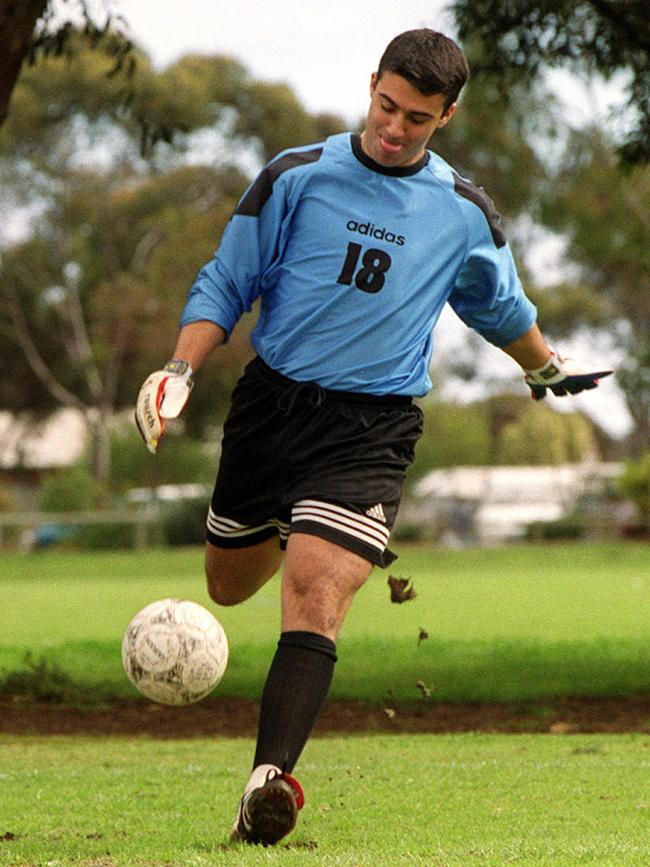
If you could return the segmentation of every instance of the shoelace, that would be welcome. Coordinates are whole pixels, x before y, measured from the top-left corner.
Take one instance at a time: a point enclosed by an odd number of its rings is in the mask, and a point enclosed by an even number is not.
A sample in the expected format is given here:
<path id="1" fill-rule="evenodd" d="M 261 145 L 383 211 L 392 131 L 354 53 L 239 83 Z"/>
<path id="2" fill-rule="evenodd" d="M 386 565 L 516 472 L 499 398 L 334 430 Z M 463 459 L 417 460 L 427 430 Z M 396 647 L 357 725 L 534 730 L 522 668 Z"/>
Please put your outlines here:
<path id="1" fill-rule="evenodd" d="M 291 787 L 296 799 L 296 805 L 298 810 L 302 809 L 304 802 L 304 793 L 302 787 L 296 778 L 292 775 L 285 771 L 281 771 L 274 768 L 270 768 L 267 773 L 264 785 L 276 779 L 279 779 L 285 782 Z"/>
<path id="2" fill-rule="evenodd" d="M 279 779 L 287 783 L 292 789 L 296 799 L 296 805 L 298 810 L 302 809 L 304 802 L 304 793 L 302 787 L 296 778 L 284 770 L 280 771 L 272 767 L 267 773 L 265 784 L 275 779 Z"/>

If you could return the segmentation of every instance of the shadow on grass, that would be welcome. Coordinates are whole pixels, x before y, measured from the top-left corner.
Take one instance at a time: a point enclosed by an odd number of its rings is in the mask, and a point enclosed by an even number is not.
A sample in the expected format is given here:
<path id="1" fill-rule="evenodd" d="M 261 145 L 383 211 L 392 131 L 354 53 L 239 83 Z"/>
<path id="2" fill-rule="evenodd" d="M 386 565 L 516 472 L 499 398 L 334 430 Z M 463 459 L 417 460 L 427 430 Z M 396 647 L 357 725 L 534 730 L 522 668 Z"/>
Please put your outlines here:
<path id="1" fill-rule="evenodd" d="M 86 704 L 88 699 L 87 691 L 58 665 L 44 658 L 35 659 L 30 651 L 23 658 L 22 667 L 11 671 L 0 671 L 0 698 L 18 701 L 30 701 L 73 705 Z"/>

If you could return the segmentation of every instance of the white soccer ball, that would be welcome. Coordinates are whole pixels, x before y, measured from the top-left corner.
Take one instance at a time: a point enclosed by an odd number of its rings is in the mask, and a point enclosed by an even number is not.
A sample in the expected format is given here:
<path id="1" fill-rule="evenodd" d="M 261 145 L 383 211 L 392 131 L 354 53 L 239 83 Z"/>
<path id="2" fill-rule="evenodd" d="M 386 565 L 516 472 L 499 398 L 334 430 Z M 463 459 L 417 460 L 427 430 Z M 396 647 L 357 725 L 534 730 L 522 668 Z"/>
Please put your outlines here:
<path id="1" fill-rule="evenodd" d="M 127 676 L 140 692 L 153 701 L 168 705 L 187 705 L 202 699 L 214 689 L 223 677 L 228 662 L 228 642 L 224 629 L 216 618 L 204 607 L 191 601 L 167 598 L 147 605 L 132 618 L 125 631 L 122 643 L 122 661 Z"/>

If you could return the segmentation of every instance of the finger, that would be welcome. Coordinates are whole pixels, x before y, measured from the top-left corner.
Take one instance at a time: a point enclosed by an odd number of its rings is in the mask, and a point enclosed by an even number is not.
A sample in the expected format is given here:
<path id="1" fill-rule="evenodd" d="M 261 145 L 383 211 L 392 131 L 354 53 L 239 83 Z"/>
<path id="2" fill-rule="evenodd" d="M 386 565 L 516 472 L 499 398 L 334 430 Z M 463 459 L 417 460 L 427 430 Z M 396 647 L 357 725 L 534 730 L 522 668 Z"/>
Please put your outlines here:
<path id="1" fill-rule="evenodd" d="M 141 423 L 137 411 L 135 417 L 136 426 L 149 452 L 153 454 L 156 454 L 159 441 L 160 438 L 155 438 L 149 435 Z"/>
<path id="2" fill-rule="evenodd" d="M 169 419 L 178 417 L 183 409 L 188 399 L 190 393 L 190 389 L 184 381 L 170 377 L 166 382 L 159 407 L 159 413 L 160 417 Z"/>
<path id="3" fill-rule="evenodd" d="M 531 396 L 533 400 L 538 401 L 544 399 L 546 394 L 546 387 L 529 383 L 529 386 L 531 390 Z"/>
<path id="4" fill-rule="evenodd" d="M 161 372 L 155 372 L 145 382 L 141 388 L 136 403 L 136 412 L 135 416 L 138 429 L 149 451 L 155 455 L 160 440 L 164 434 L 165 426 L 164 419 L 160 416 L 159 411 L 167 375 Z"/>

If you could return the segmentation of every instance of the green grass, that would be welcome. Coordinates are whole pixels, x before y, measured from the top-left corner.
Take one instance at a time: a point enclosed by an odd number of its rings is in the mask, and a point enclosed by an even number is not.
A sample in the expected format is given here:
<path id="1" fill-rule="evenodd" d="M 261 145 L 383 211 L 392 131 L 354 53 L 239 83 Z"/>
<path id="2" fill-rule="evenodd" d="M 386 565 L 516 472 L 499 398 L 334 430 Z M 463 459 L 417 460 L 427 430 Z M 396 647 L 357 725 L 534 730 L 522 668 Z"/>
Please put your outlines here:
<path id="1" fill-rule="evenodd" d="M 353 605 L 339 640 L 339 659 L 331 695 L 382 701 L 390 688 L 398 701 L 420 700 L 416 680 L 423 680 L 438 700 L 523 700 L 556 695 L 621 695 L 650 691 L 650 632 L 647 627 L 647 612 L 650 608 L 650 548 L 634 544 L 586 545 L 581 544 L 459 551 L 404 547 L 392 573 L 413 579 L 418 598 L 401 605 L 390 604 L 385 571 L 375 570 Z M 164 595 L 191 598 L 215 610 L 204 589 L 201 549 L 163 551 L 5 555 L 0 562 L 0 608 L 3 612 L 0 670 L 6 673 L 21 668 L 26 651 L 31 651 L 36 664 L 46 661 L 50 676 L 65 675 L 81 688 L 81 695 L 99 700 L 136 695 L 123 674 L 118 652 L 122 633 L 130 617 L 145 604 Z M 278 578 L 242 606 L 217 611 L 232 644 L 229 668 L 219 690 L 222 695 L 258 695 L 279 631 Z M 43 682 L 43 665 L 32 678 Z M 421 627 L 429 634 L 426 640 L 418 641 Z"/>
<path id="2" fill-rule="evenodd" d="M 438 867 L 525 865 L 639 867 L 650 863 L 648 773 L 650 769 L 650 741 L 647 736 L 460 735 L 438 736 L 377 736 L 312 740 L 300 763 L 300 777 L 306 791 L 306 805 L 295 833 L 273 850 L 225 843 L 242 785 L 248 772 L 252 743 L 246 740 L 155 741 L 146 739 L 0 737 L 0 782 L 2 786 L 0 865 L 81 865 L 97 867 L 152 865 L 348 865 L 352 867 L 417 864 Z"/>
<path id="3" fill-rule="evenodd" d="M 274 849 L 227 845 L 227 834 L 254 749 L 250 739 L 155 740 L 146 738 L 0 736 L 0 864 L 9 867 L 161 867 L 171 865 L 264 865 L 374 867 L 420 864 L 429 867 L 501 867 L 510 863 L 550 867 L 585 865 L 643 867 L 650 863 L 648 773 L 650 769 L 650 738 L 646 735 L 498 735 L 317 737 L 308 744 L 297 770 L 308 799 L 295 834 Z M 424 679 L 436 698 L 524 698 L 566 694 L 617 694 L 650 689 L 650 638 L 646 624 L 650 601 L 650 550 L 637 545 L 585 546 L 576 545 L 461 552 L 406 548 L 393 573 L 412 578 L 419 596 L 410 603 L 390 605 L 385 572 L 376 571 L 355 601 L 339 643 L 339 661 L 332 695 L 382 700 L 390 687 L 399 701 L 416 697 L 415 679 Z M 0 666 L 18 688 L 59 700 L 78 701 L 135 695 L 120 668 L 119 646 L 123 629 L 134 612 L 153 599 L 173 594 L 206 603 L 200 550 L 96 554 L 51 553 L 35 556 L 4 556 L 0 562 L 0 607 L 3 627 Z M 258 694 L 278 633 L 278 579 L 245 605 L 219 612 L 231 640 L 231 660 L 220 694 Z M 27 650 L 33 653 L 31 668 L 21 662 Z M 430 637 L 418 642 L 421 627 Z"/>

